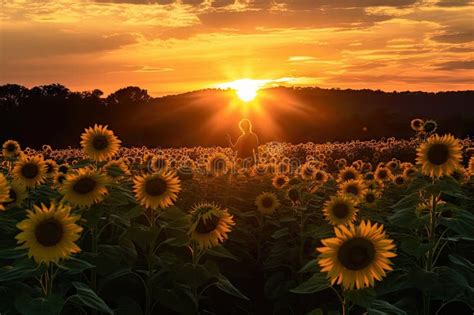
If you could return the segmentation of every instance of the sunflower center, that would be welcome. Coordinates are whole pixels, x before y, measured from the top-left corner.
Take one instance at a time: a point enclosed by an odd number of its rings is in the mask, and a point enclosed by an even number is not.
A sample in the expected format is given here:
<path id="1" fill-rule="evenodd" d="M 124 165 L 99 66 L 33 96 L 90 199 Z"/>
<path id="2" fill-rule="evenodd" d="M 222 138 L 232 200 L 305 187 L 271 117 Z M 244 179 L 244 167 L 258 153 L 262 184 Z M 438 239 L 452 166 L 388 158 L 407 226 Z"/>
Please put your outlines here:
<path id="1" fill-rule="evenodd" d="M 349 185 L 348 187 L 347 185 L 346 192 L 350 194 L 357 195 L 359 194 L 359 188 L 355 185 Z"/>
<path id="2" fill-rule="evenodd" d="M 370 193 L 366 195 L 365 198 L 366 202 L 371 203 L 375 201 L 375 196 L 371 193 Z"/>
<path id="3" fill-rule="evenodd" d="M 262 204 L 264 208 L 268 208 L 272 207 L 273 203 L 273 199 L 269 197 L 266 197 L 262 199 Z"/>
<path id="4" fill-rule="evenodd" d="M 343 178 L 345 181 L 353 179 L 355 179 L 355 175 L 351 172 L 346 172 L 343 176 Z"/>
<path id="5" fill-rule="evenodd" d="M 332 211 L 335 217 L 339 218 L 343 218 L 347 217 L 350 211 L 349 206 L 345 203 L 337 203 L 333 206 Z"/>
<path id="6" fill-rule="evenodd" d="M 168 186 L 166 182 L 166 181 L 161 178 L 154 178 L 149 180 L 148 180 L 145 185 L 145 190 L 148 195 L 153 196 L 159 196 L 163 194 L 167 191 Z"/>
<path id="7" fill-rule="evenodd" d="M 87 177 L 86 177 L 79 179 L 73 186 L 73 190 L 78 193 L 81 194 L 87 194 L 91 192 L 95 189 L 97 183 L 94 179 Z"/>
<path id="8" fill-rule="evenodd" d="M 24 165 L 21 170 L 22 175 L 26 178 L 31 179 L 35 178 L 39 173 L 39 169 L 37 165 L 32 163 L 28 163 Z"/>
<path id="9" fill-rule="evenodd" d="M 220 219 L 218 216 L 212 215 L 211 216 L 211 217 L 206 220 L 203 219 L 203 217 L 200 218 L 198 223 L 196 227 L 196 232 L 203 234 L 205 234 L 211 232 L 215 230 L 219 223 Z"/>
<path id="10" fill-rule="evenodd" d="M 378 173 L 378 177 L 381 179 L 385 179 L 388 175 L 387 171 L 383 170 L 380 170 Z"/>
<path id="11" fill-rule="evenodd" d="M 289 190 L 288 193 L 289 198 L 293 201 L 298 201 L 300 196 L 299 191 L 296 189 L 293 188 Z"/>
<path id="12" fill-rule="evenodd" d="M 317 181 L 319 181 L 323 179 L 323 174 L 321 172 L 317 172 L 319 173 L 316 173 L 315 177 Z"/>
<path id="13" fill-rule="evenodd" d="M 54 168 L 53 168 L 52 164 L 48 163 L 46 165 L 46 173 L 48 173 L 48 174 L 52 172 Z"/>
<path id="14" fill-rule="evenodd" d="M 102 135 L 98 135 L 94 137 L 92 141 L 92 146 L 97 150 L 103 150 L 107 148 L 109 144 L 109 142 L 106 136 Z"/>
<path id="15" fill-rule="evenodd" d="M 285 179 L 283 178 L 278 178 L 277 181 L 276 181 L 279 186 L 281 186 L 285 184 Z"/>
<path id="16" fill-rule="evenodd" d="M 14 152 L 16 149 L 16 145 L 12 143 L 8 144 L 6 148 L 8 152 Z"/>
<path id="17" fill-rule="evenodd" d="M 53 218 L 42 221 L 38 224 L 35 229 L 35 235 L 37 242 L 46 247 L 50 247 L 58 244 L 61 240 L 64 233 L 63 227 L 60 222 Z"/>
<path id="18" fill-rule="evenodd" d="M 430 163 L 436 165 L 441 165 L 447 162 L 449 157 L 449 149 L 445 144 L 439 143 L 440 144 L 435 144 L 431 146 L 428 150 L 427 154 L 427 158 Z"/>
<path id="19" fill-rule="evenodd" d="M 340 263 L 345 267 L 350 270 L 360 270 L 366 267 L 371 264 L 374 259 L 375 255 L 375 248 L 372 242 L 364 238 L 358 237 L 349 240 L 343 243 L 341 247 L 339 248 L 337 256 Z"/>
<path id="20" fill-rule="evenodd" d="M 395 179 L 395 183 L 398 185 L 402 185 L 404 182 L 404 178 L 402 177 L 398 177 Z"/>

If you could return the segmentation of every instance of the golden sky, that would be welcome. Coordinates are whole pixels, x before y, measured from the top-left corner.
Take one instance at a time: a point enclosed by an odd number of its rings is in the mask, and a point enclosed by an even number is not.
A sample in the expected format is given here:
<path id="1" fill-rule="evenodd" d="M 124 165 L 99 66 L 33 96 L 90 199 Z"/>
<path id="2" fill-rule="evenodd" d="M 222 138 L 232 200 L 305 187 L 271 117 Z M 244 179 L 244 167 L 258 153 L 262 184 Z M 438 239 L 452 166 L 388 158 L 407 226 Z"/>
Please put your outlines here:
<path id="1" fill-rule="evenodd" d="M 424 90 L 429 91 L 474 89 L 474 2 L 470 0 L 102 0 L 92 1 L 70 0 L 0 0 L 0 84 L 15 83 L 30 86 L 60 82 L 73 90 L 91 90 L 97 87 L 107 93 L 129 85 L 136 85 L 146 89 L 153 96 L 178 93 L 215 86 L 224 82 L 245 78 L 265 80 L 266 85 L 312 85 L 321 87 L 366 88 L 388 90 Z"/>

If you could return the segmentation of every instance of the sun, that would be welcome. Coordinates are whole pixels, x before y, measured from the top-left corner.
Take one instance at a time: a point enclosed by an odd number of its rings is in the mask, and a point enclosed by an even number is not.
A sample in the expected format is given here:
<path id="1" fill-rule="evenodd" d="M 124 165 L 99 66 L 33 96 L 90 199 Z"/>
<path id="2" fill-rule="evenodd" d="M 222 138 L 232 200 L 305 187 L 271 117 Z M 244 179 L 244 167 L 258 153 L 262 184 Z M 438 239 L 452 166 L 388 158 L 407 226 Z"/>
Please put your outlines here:
<path id="1" fill-rule="evenodd" d="M 241 79 L 219 85 L 220 88 L 229 88 L 235 90 L 237 95 L 239 99 L 245 102 L 249 102 L 255 99 L 258 94 L 259 89 L 266 83 L 266 80 Z"/>

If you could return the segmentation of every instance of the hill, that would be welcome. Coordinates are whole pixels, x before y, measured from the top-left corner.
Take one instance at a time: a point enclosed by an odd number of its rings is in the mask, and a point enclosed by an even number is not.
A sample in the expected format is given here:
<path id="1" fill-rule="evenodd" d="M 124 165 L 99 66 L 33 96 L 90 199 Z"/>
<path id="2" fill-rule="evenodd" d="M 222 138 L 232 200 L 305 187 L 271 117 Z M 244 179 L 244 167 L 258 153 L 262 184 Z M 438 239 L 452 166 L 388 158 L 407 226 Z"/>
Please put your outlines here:
<path id="1" fill-rule="evenodd" d="M 162 147 L 225 145 L 224 135 L 229 132 L 233 137 L 238 135 L 237 123 L 243 116 L 251 119 L 262 142 L 274 140 L 297 143 L 304 142 L 348 141 L 354 139 L 368 139 L 394 136 L 402 138 L 409 137 L 413 134 L 409 127 L 409 121 L 414 118 L 434 119 L 440 124 L 440 132 L 450 132 L 459 137 L 474 134 L 474 90 L 431 93 L 423 92 L 389 92 L 366 90 L 279 87 L 262 90 L 255 102 L 246 105 L 237 100 L 234 91 L 210 89 L 156 98 L 150 97 L 146 90 L 136 87 L 125 87 L 105 97 L 100 90 L 74 92 L 59 84 L 40 86 L 29 89 L 19 85 L 9 84 L 0 86 L 0 140 L 16 139 L 24 146 L 39 147 L 46 141 L 54 147 L 78 146 L 80 135 L 85 127 L 98 123 L 108 124 L 123 141 L 124 145 Z"/>

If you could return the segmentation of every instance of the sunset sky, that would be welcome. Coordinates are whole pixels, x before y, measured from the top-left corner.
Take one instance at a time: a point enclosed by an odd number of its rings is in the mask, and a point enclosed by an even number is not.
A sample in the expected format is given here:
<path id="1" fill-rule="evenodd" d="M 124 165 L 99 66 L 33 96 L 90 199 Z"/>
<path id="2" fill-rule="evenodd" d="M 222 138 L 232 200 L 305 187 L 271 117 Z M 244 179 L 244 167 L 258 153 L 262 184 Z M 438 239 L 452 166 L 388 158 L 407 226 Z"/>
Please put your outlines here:
<path id="1" fill-rule="evenodd" d="M 172 0 L 101 0 L 93 1 L 63 0 L 39 1 L 1 0 L 0 5 L 0 83 L 18 83 L 28 87 L 52 83 L 61 83 L 73 90 L 89 90 L 98 88 L 107 93 L 128 85 L 136 85 L 146 89 L 153 96 L 178 93 L 215 86 L 230 81 L 246 78 L 264 80 L 265 86 L 278 85 L 312 85 L 321 87 L 366 88 L 388 90 L 424 90 L 428 91 L 474 89 L 474 2 L 467 0 Z"/>

